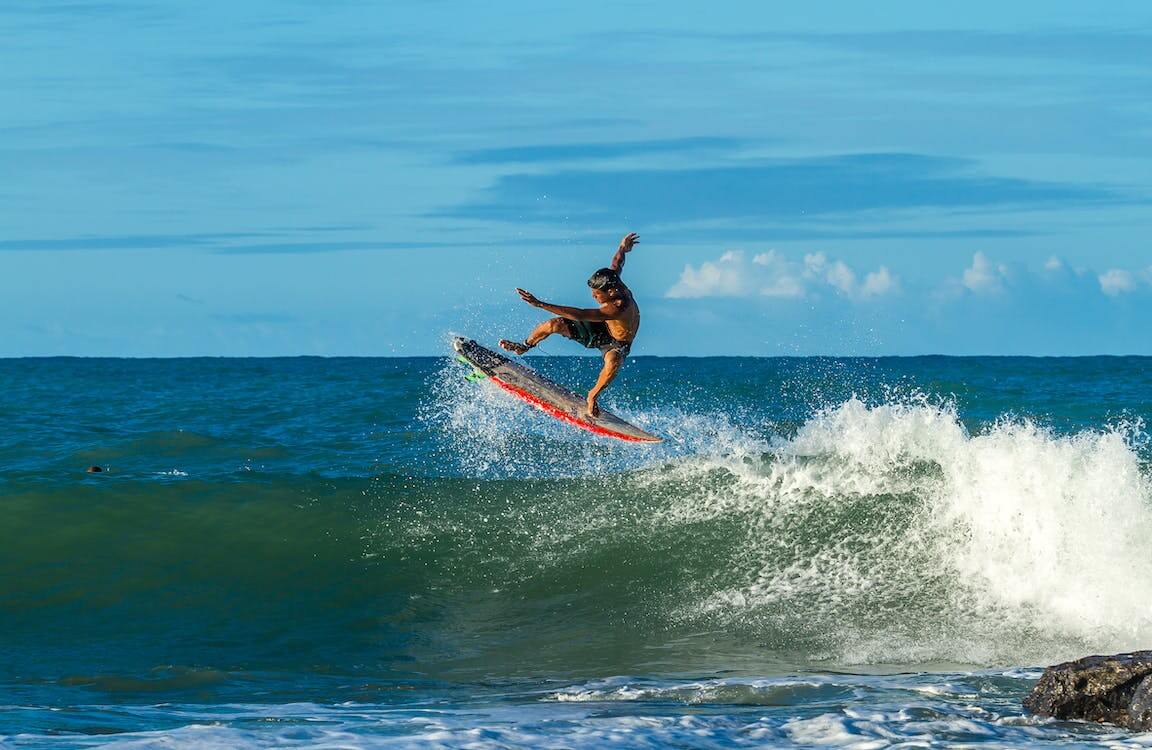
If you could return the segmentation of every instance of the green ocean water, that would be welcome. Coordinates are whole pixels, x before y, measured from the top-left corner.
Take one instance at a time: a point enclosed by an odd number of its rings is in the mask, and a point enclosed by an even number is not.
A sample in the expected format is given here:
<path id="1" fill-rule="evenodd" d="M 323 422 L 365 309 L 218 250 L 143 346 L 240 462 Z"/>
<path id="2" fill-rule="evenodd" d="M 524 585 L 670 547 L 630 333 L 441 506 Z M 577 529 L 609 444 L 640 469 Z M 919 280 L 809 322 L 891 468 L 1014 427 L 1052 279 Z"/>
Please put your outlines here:
<path id="1" fill-rule="evenodd" d="M 378 746 L 623 747 L 934 743 L 1012 745 L 1120 742 L 1106 730 L 1023 718 L 1018 702 L 1044 664 L 1088 653 L 1147 647 L 1152 640 L 1149 457 L 1143 419 L 1152 406 L 1149 360 L 1140 358 L 633 359 L 606 401 L 609 408 L 668 439 L 658 447 L 624 444 L 577 432 L 464 375 L 448 357 L 411 359 L 0 360 L 0 639 L 0 738 L 11 747 L 373 747 Z M 529 361 L 557 380 L 579 388 L 594 380 L 594 359 L 540 357 Z"/>

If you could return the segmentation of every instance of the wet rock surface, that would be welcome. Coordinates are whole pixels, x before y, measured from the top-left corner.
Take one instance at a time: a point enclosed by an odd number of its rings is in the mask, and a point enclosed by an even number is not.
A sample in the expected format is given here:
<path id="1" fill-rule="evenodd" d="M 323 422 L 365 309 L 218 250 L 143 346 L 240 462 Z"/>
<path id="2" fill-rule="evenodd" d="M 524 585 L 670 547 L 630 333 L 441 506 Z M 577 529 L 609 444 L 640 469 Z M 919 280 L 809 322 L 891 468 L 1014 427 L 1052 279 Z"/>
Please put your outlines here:
<path id="1" fill-rule="evenodd" d="M 1110 723 L 1136 731 L 1152 731 L 1152 650 L 1107 656 L 1091 656 L 1049 667 L 1023 702 L 1025 709 L 1033 714 L 1061 719 L 1071 719 Z"/>

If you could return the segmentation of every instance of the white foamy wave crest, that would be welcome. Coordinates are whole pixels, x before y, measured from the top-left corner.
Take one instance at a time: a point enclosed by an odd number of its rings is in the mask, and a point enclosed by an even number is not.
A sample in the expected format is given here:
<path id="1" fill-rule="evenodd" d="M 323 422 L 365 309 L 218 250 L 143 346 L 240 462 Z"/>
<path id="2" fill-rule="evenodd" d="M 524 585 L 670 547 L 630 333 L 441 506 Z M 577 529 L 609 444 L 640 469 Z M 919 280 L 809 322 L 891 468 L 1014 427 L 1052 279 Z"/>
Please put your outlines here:
<path id="1" fill-rule="evenodd" d="M 1005 420 L 971 435 L 951 408 L 924 403 L 868 405 L 853 399 L 806 422 L 792 439 L 780 441 L 767 465 L 741 460 L 720 462 L 735 478 L 731 484 L 682 499 L 668 508 L 664 521 L 681 524 L 736 515 L 749 530 L 737 563 L 748 566 L 743 585 L 719 587 L 697 604 L 693 614 L 758 627 L 772 638 L 789 639 L 798 632 L 825 657 L 843 661 L 952 661 L 992 663 L 1061 658 L 1089 650 L 1122 650 L 1152 643 L 1152 578 L 1150 485 L 1133 445 L 1134 427 L 1059 435 L 1025 420 Z"/>
<path id="2" fill-rule="evenodd" d="M 588 684 L 566 688 L 551 695 L 550 700 L 577 703 L 602 702 L 651 702 L 695 704 L 758 705 L 781 705 L 839 700 L 851 695 L 855 686 L 838 682 L 834 677 L 811 675 L 804 678 L 792 676 L 749 678 L 712 679 L 695 682 L 636 680 L 620 677 L 601 679 Z"/>

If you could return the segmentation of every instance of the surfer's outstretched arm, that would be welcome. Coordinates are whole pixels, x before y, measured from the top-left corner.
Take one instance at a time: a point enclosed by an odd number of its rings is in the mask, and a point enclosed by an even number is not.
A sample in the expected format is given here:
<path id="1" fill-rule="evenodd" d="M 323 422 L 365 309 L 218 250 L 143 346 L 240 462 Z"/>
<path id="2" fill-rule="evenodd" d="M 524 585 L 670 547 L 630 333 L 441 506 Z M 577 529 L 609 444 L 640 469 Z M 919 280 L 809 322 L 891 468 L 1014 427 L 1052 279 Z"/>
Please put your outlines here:
<path id="1" fill-rule="evenodd" d="M 530 293 L 518 287 L 517 291 L 526 303 L 567 319 L 591 322 L 603 322 L 619 318 L 621 305 L 615 300 L 605 303 L 599 308 L 580 308 L 550 304 L 537 299 Z"/>
<path id="2" fill-rule="evenodd" d="M 639 238 L 637 233 L 633 232 L 627 235 L 622 239 L 609 267 L 618 273 L 622 270 L 626 258 L 626 254 L 632 250 L 635 243 L 639 242 Z"/>

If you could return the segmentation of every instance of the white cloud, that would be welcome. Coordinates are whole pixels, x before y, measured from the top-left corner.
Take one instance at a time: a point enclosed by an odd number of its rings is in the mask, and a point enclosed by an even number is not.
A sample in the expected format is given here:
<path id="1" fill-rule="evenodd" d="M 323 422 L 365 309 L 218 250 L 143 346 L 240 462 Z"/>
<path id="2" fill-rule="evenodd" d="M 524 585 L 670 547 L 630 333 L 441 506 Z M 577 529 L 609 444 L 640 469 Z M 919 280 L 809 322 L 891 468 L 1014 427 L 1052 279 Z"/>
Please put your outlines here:
<path id="1" fill-rule="evenodd" d="M 772 250 L 753 256 L 753 265 L 760 267 L 755 270 L 760 272 L 760 277 L 758 293 L 764 296 L 779 298 L 799 298 L 805 296 L 805 290 L 802 278 L 798 274 L 795 265 L 776 251 Z"/>
<path id="2" fill-rule="evenodd" d="M 713 298 L 718 297 L 794 300 L 838 297 L 861 303 L 905 293 L 900 279 L 885 265 L 868 271 L 822 252 L 789 256 L 775 249 L 755 254 L 729 250 L 713 260 L 685 266 L 678 280 L 664 295 L 671 298 Z M 1152 301 L 1152 267 L 1106 267 L 1102 270 L 1078 266 L 1059 256 L 1051 256 L 1031 265 L 1019 262 L 1009 265 L 983 252 L 975 252 L 961 273 L 907 292 L 911 302 L 923 292 L 926 301 L 948 304 L 966 297 L 1010 294 L 1023 300 L 1041 297 L 1052 300 L 1066 300 L 1068 304 L 1088 304 L 1092 298 L 1099 300 L 1116 300 L 1132 295 L 1143 295 Z"/>
<path id="3" fill-rule="evenodd" d="M 741 251 L 727 251 L 715 261 L 706 261 L 698 267 L 686 266 L 678 282 L 666 292 L 665 297 L 680 298 L 762 296 L 787 299 L 803 298 L 822 289 L 829 289 L 853 299 L 873 298 L 892 293 L 899 289 L 898 279 L 885 267 L 866 273 L 862 283 L 856 271 L 842 261 L 830 259 L 822 253 L 807 254 L 801 261 L 795 261 L 774 250 L 752 256 L 750 263 Z"/>
<path id="4" fill-rule="evenodd" d="M 808 274 L 820 274 L 827 265 L 827 259 L 824 253 L 805 254 L 803 261 L 805 270 Z"/>
<path id="5" fill-rule="evenodd" d="M 852 294 L 856 287 L 857 281 L 855 272 L 841 261 L 837 261 L 830 266 L 825 276 L 827 283 L 846 294 Z"/>
<path id="6" fill-rule="evenodd" d="M 1101 290 L 1106 295 L 1115 297 L 1136 290 L 1137 280 L 1134 274 L 1128 270 L 1118 269 L 1111 269 L 1098 275 L 1098 279 Z"/>
<path id="7" fill-rule="evenodd" d="M 1097 286 L 1100 293 L 1113 298 L 1137 291 L 1147 284 L 1152 284 L 1152 267 L 1145 269 L 1133 269 L 1113 268 L 1100 272 L 1087 268 L 1071 266 L 1058 256 L 1050 256 L 1040 268 L 1017 265 L 1010 269 L 1007 265 L 994 262 L 982 252 L 976 252 L 973 256 L 971 265 L 964 270 L 960 279 L 952 278 L 944 285 L 945 295 L 961 293 L 965 290 L 978 294 L 1000 293 L 1011 286 L 1014 291 L 1026 294 L 1042 285 L 1054 289 L 1062 285 L 1067 291 L 1069 283 L 1083 291 Z"/>
<path id="8" fill-rule="evenodd" d="M 664 296 L 675 298 L 722 297 L 748 296 L 751 291 L 743 253 L 730 251 L 725 253 L 716 261 L 702 263 L 697 270 L 689 265 L 685 267 L 678 282 Z"/>
<path id="9" fill-rule="evenodd" d="M 964 270 L 961 283 L 969 290 L 975 293 L 989 293 L 1001 291 L 1008 274 L 1008 268 L 1002 264 L 993 264 L 983 252 L 976 252 L 973 257 L 972 265 Z"/>
<path id="10" fill-rule="evenodd" d="M 899 287 L 897 278 L 886 268 L 882 266 L 876 271 L 868 273 L 865 278 L 860 290 L 860 294 L 865 297 L 880 296 L 897 291 Z"/>

